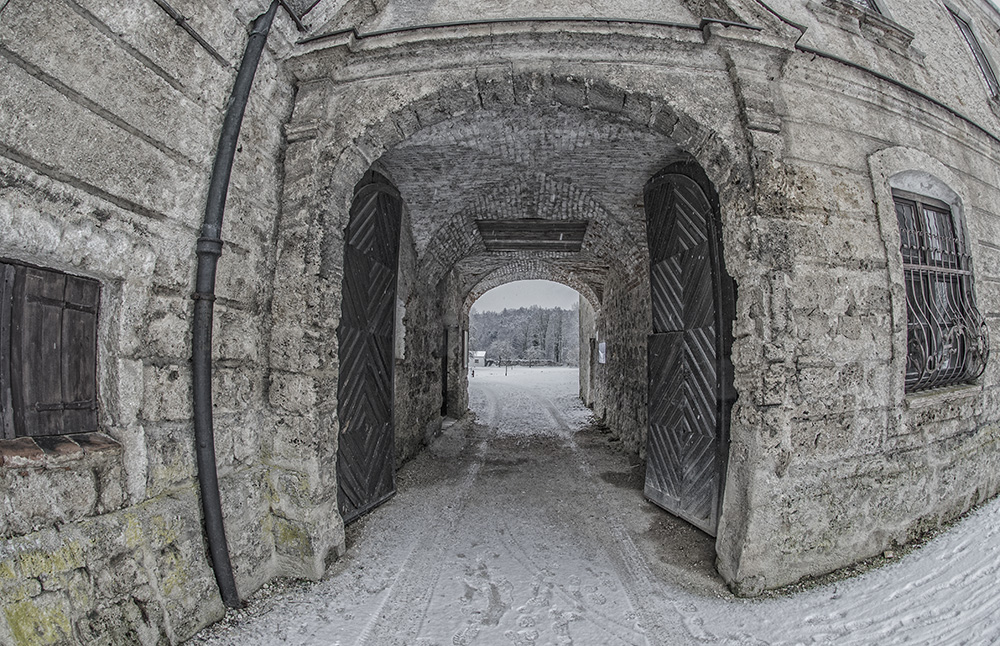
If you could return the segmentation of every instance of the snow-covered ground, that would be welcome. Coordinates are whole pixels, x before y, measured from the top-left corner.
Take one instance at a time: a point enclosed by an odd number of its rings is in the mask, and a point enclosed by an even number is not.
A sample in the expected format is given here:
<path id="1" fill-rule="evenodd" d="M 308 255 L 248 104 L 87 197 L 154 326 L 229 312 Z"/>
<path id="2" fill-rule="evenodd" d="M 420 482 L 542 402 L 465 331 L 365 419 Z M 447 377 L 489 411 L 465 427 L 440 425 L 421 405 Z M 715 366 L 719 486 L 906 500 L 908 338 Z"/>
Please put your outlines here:
<path id="1" fill-rule="evenodd" d="M 278 586 L 189 643 L 221 646 L 331 645 L 607 645 L 611 644 L 846 645 L 926 644 L 935 646 L 1000 644 L 1000 503 L 992 501 L 947 532 L 890 565 L 853 578 L 784 597 L 753 601 L 732 598 L 712 568 L 713 544 L 708 537 L 643 500 L 641 465 L 616 449 L 613 440 L 588 425 L 589 413 L 578 401 L 575 369 L 518 367 L 505 374 L 503 368 L 479 368 L 470 380 L 470 401 L 479 423 L 452 426 L 399 472 L 397 497 L 348 528 L 348 551 L 321 583 Z"/>

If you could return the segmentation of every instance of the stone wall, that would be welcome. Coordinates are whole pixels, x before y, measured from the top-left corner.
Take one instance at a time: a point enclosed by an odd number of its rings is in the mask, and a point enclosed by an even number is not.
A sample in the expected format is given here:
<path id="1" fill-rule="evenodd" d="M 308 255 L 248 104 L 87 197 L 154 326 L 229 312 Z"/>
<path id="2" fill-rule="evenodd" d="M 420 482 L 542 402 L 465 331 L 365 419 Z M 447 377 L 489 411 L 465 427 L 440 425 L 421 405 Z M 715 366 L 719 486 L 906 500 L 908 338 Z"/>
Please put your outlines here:
<path id="1" fill-rule="evenodd" d="M 152 1 L 128 8 L 95 0 L 13 0 L 0 5 L 0 113 L 0 258 L 92 277 L 102 283 L 98 339 L 98 372 L 101 433 L 0 441 L 0 502 L 5 510 L 0 525 L 0 643 L 15 645 L 87 643 L 176 643 L 224 612 L 205 549 L 195 472 L 191 417 L 190 326 L 196 241 L 223 111 L 258 3 L 176 3 L 201 43 Z M 280 201 L 281 124 L 291 109 L 292 87 L 278 60 L 296 36 L 290 21 L 279 15 L 249 103 L 229 194 L 215 308 L 215 429 L 229 541 L 240 591 L 247 595 L 276 573 L 275 548 L 287 542 L 270 514 L 280 478 L 259 457 L 271 453 L 274 417 L 268 409 L 267 346 L 274 252 L 274 224 Z"/>
<path id="2" fill-rule="evenodd" d="M 601 311 L 595 322 L 596 342 L 605 344 L 605 363 L 594 362 L 593 400 L 592 407 L 595 414 L 628 451 L 644 456 L 646 447 L 648 394 L 646 340 L 651 328 L 650 299 L 648 277 L 613 275 L 604 297 Z"/>
<path id="3" fill-rule="evenodd" d="M 677 64 L 698 78 L 705 94 L 673 96 L 672 141 L 697 158 L 719 191 L 726 265 L 738 288 L 733 358 L 738 399 L 733 415 L 730 463 L 718 549 L 721 572 L 739 591 L 750 594 L 851 563 L 953 517 L 996 490 L 996 482 L 975 472 L 994 468 L 988 458 L 972 458 L 978 448 L 993 445 L 992 366 L 979 385 L 930 398 L 958 397 L 941 411 L 902 394 L 901 278 L 892 273 L 899 243 L 886 238 L 894 223 L 872 182 L 871 155 L 913 140 L 940 166 L 979 172 L 974 186 L 993 186 L 993 139 L 952 112 L 853 66 L 794 50 L 800 32 L 786 24 L 763 22 L 774 31 L 761 35 L 710 25 L 700 45 L 680 38 L 667 46 L 688 59 L 643 59 L 662 87 L 671 87 Z M 651 75 L 640 79 L 617 67 L 556 70 L 520 59 L 509 75 L 465 72 L 478 31 L 469 27 L 460 33 L 406 34 L 337 45 L 295 63 L 309 94 L 296 118 L 324 120 L 329 113 L 310 106 L 350 105 L 359 112 L 339 110 L 335 131 L 359 174 L 368 159 L 379 159 L 402 141 L 428 142 L 422 134 L 438 124 L 453 124 L 452 140 L 435 140 L 438 147 L 463 140 L 479 109 L 509 120 L 513 105 L 556 106 L 565 113 L 590 102 L 595 117 L 611 104 L 594 100 L 588 88 L 599 88 L 605 97 L 620 91 L 626 110 L 635 88 L 650 89 Z M 632 451 L 643 451 L 645 427 L 645 337 L 648 332 L 648 285 L 634 263 L 630 273 L 609 262 L 592 331 L 607 343 L 607 363 L 597 366 L 590 389 L 595 410 Z M 463 259 L 477 253 L 474 233 L 464 230 L 443 237 L 416 235 L 419 256 L 448 271 L 443 297 L 460 302 L 495 270 Z M 491 31 L 491 56 L 508 44 L 528 53 L 548 36 L 535 32 L 528 39 L 511 26 Z M 955 191 L 969 196 L 970 231 L 989 226 L 989 201 L 979 188 Z M 567 57 L 587 58 L 597 47 L 586 34 L 569 36 L 559 34 Z M 406 62 L 398 77 L 359 83 L 373 69 L 387 69 L 387 59 Z M 438 222 L 463 222 L 448 212 L 450 196 L 443 181 L 433 200 L 446 213 Z M 450 334 L 451 366 L 459 359 L 461 318 Z M 635 223 L 642 215 L 612 207 L 606 217 Z M 974 253 L 977 266 L 991 266 L 989 246 L 980 243 Z M 463 371 L 453 367 L 448 390 L 464 392 Z M 745 165 L 738 151 L 742 141 L 753 149 Z M 635 250 L 619 244 L 608 246 L 627 258 Z M 599 123 L 581 122 L 584 133 L 600 132 Z M 420 162 L 415 143 L 404 159 Z M 525 110 L 519 117 L 546 119 L 544 114 Z M 663 148 L 659 167 L 677 153 Z M 374 100 L 381 93 L 392 97 L 394 106 Z M 651 165 L 635 190 L 659 168 Z M 979 289 L 992 290 L 988 271 Z M 918 493 L 929 485 L 935 501 Z"/>
<path id="4" fill-rule="evenodd" d="M 740 560 L 720 562 L 722 573 L 745 593 L 793 582 L 805 574 L 825 572 L 889 549 L 949 520 L 997 492 L 997 424 L 995 359 L 976 383 L 918 394 L 903 393 L 906 354 L 906 303 L 898 228 L 890 190 L 909 174 L 931 179 L 957 194 L 956 216 L 966 224 L 980 306 L 992 331 L 995 327 L 994 271 L 998 251 L 993 243 L 999 143 L 995 137 L 911 92 L 832 59 L 793 54 L 784 65 L 781 83 L 774 85 L 776 133 L 754 133 L 758 157 L 756 231 L 750 268 L 738 266 L 740 291 L 734 351 L 740 399 L 734 414 L 729 484 L 720 532 L 720 554 L 726 553 L 724 533 L 732 531 L 744 548 Z M 747 382 L 759 383 L 748 398 Z M 739 434 L 740 426 L 759 431 Z"/>
<path id="5" fill-rule="evenodd" d="M 979 73 L 972 52 L 946 7 L 950 6 L 968 21 L 996 70 L 996 53 L 1000 52 L 1000 13 L 988 3 L 975 0 L 877 0 L 884 13 L 879 15 L 862 10 L 848 0 L 810 0 L 806 1 L 774 0 L 767 3 L 786 18 L 806 28 L 800 44 L 839 56 L 906 84 L 957 110 L 978 123 L 994 131 L 1000 111 L 996 99 L 991 99 L 985 81 Z"/>
<path id="6" fill-rule="evenodd" d="M 581 298 L 579 302 L 579 357 L 578 364 L 580 369 L 579 376 L 580 397 L 584 404 L 594 410 L 595 402 L 596 372 L 598 363 L 597 332 L 596 319 L 597 313 L 592 305 L 587 299 Z M 595 414 L 599 418 L 601 417 L 595 409 Z"/>
<path id="7" fill-rule="evenodd" d="M 397 352 L 395 403 L 396 465 L 400 466 L 419 452 L 429 438 L 440 430 L 442 390 L 441 383 L 441 361 L 443 333 L 441 306 L 438 290 L 431 286 L 420 283 L 417 274 L 417 259 L 413 246 L 411 225 L 406 219 L 403 226 L 399 275 L 398 306 L 404 313 L 397 321 L 396 333 L 400 342 L 397 347 L 403 352 L 402 358 Z"/>
<path id="8" fill-rule="evenodd" d="M 412 0 L 404 3 L 387 3 L 382 11 L 374 15 L 363 24 L 365 32 L 404 27 L 471 20 L 494 20 L 515 17 L 597 17 L 612 16 L 621 18 L 697 24 L 701 15 L 694 12 L 682 0 L 672 0 L 652 5 L 644 0 L 600 0 L 583 3 L 572 0 L 520 0 L 502 3 L 482 3 L 472 6 L 457 0 Z"/>

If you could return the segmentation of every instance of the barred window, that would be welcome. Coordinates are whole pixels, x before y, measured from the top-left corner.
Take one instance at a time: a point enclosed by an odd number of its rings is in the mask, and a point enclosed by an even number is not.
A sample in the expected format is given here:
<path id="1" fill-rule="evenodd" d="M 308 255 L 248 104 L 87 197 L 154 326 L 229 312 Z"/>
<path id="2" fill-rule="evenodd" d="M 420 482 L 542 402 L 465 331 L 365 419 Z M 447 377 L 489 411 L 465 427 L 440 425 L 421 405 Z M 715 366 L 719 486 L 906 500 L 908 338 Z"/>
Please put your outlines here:
<path id="1" fill-rule="evenodd" d="M 973 31 L 971 24 L 949 7 L 949 12 L 956 23 L 972 52 L 983 77 L 987 84 L 991 96 L 1000 98 L 1000 83 L 997 78 L 994 70 L 981 44 Z"/>
<path id="2" fill-rule="evenodd" d="M 893 189 L 893 196 L 899 229 L 907 302 L 907 356 L 905 388 L 908 393 L 969 381 L 979 376 L 984 370 L 989 351 L 988 334 L 985 322 L 976 306 L 970 259 L 961 228 L 956 224 L 948 204 L 931 198 Z"/>

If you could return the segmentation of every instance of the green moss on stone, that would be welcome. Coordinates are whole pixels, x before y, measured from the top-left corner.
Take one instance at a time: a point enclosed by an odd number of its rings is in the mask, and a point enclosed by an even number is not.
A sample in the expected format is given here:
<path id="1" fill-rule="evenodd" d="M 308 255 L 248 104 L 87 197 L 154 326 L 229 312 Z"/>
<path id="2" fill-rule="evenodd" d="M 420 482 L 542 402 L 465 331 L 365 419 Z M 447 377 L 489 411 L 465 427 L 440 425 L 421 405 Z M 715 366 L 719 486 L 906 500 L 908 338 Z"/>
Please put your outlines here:
<path id="1" fill-rule="evenodd" d="M 44 575 L 52 575 L 84 567 L 84 547 L 78 542 L 69 542 L 54 550 L 49 551 L 43 550 L 36 550 L 24 553 L 18 559 L 21 572 L 24 577 L 35 578 Z"/>
<path id="2" fill-rule="evenodd" d="M 42 603 L 40 598 L 20 602 L 3 608 L 16 646 L 45 646 L 61 643 L 71 638 L 72 632 L 70 620 L 63 607 L 59 605 Z"/>
<path id="3" fill-rule="evenodd" d="M 276 518 L 274 524 L 274 539 L 277 547 L 280 552 L 287 554 L 305 557 L 311 555 L 313 551 L 310 537 L 307 531 L 285 519 L 280 518 Z"/>
<path id="4" fill-rule="evenodd" d="M 181 596 L 185 593 L 190 578 L 186 569 L 184 563 L 177 553 L 171 552 L 163 556 L 163 563 L 165 574 L 161 582 L 162 589 L 165 594 L 170 597 Z"/>
<path id="5" fill-rule="evenodd" d="M 124 534 L 126 547 L 133 550 L 139 548 L 142 544 L 143 535 L 141 523 L 137 517 L 133 514 L 126 514 L 125 519 L 125 523 Z"/>
<path id="6" fill-rule="evenodd" d="M 9 580 L 0 585 L 0 603 L 6 603 L 20 601 L 36 596 L 42 592 L 41 583 L 36 579 L 21 579 L 19 580 Z"/>
<path id="7" fill-rule="evenodd" d="M 15 571 L 11 563 L 3 560 L 0 564 L 0 580 L 8 580 L 12 579 L 19 578 L 19 576 Z"/>

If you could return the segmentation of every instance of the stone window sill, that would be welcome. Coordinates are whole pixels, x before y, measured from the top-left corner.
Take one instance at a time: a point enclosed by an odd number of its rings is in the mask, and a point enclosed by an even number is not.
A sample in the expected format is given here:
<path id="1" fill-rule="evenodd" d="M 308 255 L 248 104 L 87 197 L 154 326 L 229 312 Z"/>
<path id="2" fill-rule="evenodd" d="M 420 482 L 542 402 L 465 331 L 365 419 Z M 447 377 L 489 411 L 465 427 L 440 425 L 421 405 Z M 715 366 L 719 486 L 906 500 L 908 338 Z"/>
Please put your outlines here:
<path id="1" fill-rule="evenodd" d="M 119 443 L 104 433 L 95 432 L 66 435 L 37 437 L 24 437 L 8 440 L 0 440 L 0 467 L 8 468 L 62 466 L 90 455 L 101 454 L 121 454 L 122 448 Z"/>
<path id="2" fill-rule="evenodd" d="M 904 398 L 907 410 L 920 410 L 952 403 L 965 399 L 972 399 L 981 396 L 983 390 L 981 384 L 959 384 L 955 385 L 916 393 L 907 394 Z"/>
<path id="3" fill-rule="evenodd" d="M 126 504 L 124 457 L 123 446 L 104 433 L 91 432 L 70 435 L 39 437 L 24 437 L 0 441 L 0 506 L 5 510 L 0 516 L 0 539 L 26 535 L 36 531 L 119 510 Z"/>

